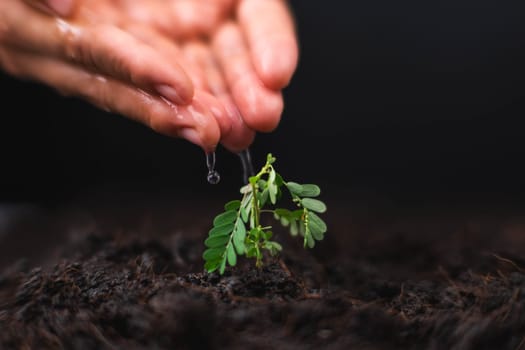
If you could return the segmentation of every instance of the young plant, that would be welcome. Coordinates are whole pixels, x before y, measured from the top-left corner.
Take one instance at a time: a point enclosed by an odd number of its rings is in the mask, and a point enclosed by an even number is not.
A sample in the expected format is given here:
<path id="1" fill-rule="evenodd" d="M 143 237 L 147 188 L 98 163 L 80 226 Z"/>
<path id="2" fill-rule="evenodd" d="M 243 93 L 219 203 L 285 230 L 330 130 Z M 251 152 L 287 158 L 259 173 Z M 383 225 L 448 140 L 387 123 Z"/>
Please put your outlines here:
<path id="1" fill-rule="evenodd" d="M 223 275 L 227 264 L 234 267 L 237 262 L 237 256 L 244 255 L 249 258 L 255 258 L 257 267 L 262 267 L 265 250 L 271 255 L 276 255 L 282 250 L 282 246 L 277 242 L 272 240 L 272 227 L 263 224 L 261 214 L 271 214 L 283 227 L 288 227 L 291 235 L 303 237 L 304 247 L 314 248 L 316 241 L 322 240 L 327 230 L 325 222 L 319 217 L 318 213 L 324 213 L 327 208 L 323 202 L 315 198 L 320 195 L 320 188 L 313 184 L 301 184 L 294 182 L 286 182 L 275 170 L 273 165 L 276 159 L 272 155 L 268 154 L 266 163 L 256 175 L 249 178 L 249 183 L 240 189 L 242 196 L 241 200 L 234 200 L 227 203 L 224 207 L 225 211 L 215 217 L 212 228 L 205 242 L 206 249 L 202 255 L 205 262 L 205 269 L 210 273 L 217 270 Z M 284 187 L 286 188 L 296 206 L 295 210 L 274 207 L 282 199 Z"/>

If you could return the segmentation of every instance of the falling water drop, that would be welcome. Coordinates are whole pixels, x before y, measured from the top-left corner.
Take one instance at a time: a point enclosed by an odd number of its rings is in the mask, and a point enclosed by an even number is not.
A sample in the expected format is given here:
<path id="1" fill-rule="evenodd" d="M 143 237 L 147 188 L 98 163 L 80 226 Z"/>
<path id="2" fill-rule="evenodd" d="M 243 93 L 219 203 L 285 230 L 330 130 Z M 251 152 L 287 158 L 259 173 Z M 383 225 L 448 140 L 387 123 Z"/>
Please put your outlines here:
<path id="1" fill-rule="evenodd" d="M 253 166 L 251 157 L 250 150 L 247 148 L 238 154 L 241 160 L 241 162 L 243 170 L 243 180 L 246 185 L 249 181 L 249 177 L 254 176 L 255 174 Z"/>
<path id="2" fill-rule="evenodd" d="M 211 152 L 206 154 L 206 162 L 208 170 L 207 179 L 208 183 L 213 184 L 218 184 L 220 181 L 220 174 L 215 170 L 215 166 L 216 160 L 215 152 Z"/>

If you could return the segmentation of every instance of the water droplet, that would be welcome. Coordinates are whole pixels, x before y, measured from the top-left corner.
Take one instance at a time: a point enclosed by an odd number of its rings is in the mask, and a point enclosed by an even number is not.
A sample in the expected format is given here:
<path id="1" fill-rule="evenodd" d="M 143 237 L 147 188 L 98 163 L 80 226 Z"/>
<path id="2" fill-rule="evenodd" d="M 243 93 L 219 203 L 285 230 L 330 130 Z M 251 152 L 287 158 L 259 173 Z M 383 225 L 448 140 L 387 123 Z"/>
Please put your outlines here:
<path id="1" fill-rule="evenodd" d="M 210 171 L 207 176 L 207 181 L 211 184 L 218 184 L 220 181 L 220 174 L 216 171 Z"/>
<path id="2" fill-rule="evenodd" d="M 250 150 L 247 148 L 238 154 L 241 160 L 241 162 L 243 170 L 243 180 L 246 185 L 249 181 L 249 177 L 254 176 L 255 174 L 253 166 L 251 157 Z"/>
<path id="3" fill-rule="evenodd" d="M 218 184 L 220 181 L 220 175 L 215 169 L 215 165 L 216 161 L 215 152 L 211 152 L 206 154 L 206 162 L 208 170 L 207 181 L 211 184 Z"/>

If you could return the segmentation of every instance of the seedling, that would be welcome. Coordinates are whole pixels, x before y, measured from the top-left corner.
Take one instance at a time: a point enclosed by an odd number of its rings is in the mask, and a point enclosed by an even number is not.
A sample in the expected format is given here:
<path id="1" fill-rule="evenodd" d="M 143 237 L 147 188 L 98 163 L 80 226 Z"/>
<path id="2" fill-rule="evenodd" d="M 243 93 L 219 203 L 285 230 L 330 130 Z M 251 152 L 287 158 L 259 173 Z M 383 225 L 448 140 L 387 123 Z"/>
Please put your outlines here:
<path id="1" fill-rule="evenodd" d="M 288 227 L 291 236 L 303 236 L 304 247 L 314 248 L 316 241 L 322 241 L 328 228 L 324 222 L 317 213 L 324 213 L 327 208 L 323 202 L 315 198 L 320 195 L 320 188 L 313 184 L 301 184 L 294 182 L 286 182 L 275 170 L 273 165 L 276 160 L 272 155 L 268 153 L 266 163 L 256 175 L 249 178 L 249 183 L 241 188 L 242 199 L 228 202 L 224 207 L 225 211 L 216 216 L 213 221 L 213 228 L 209 231 L 209 235 L 205 242 L 206 249 L 203 254 L 205 262 L 205 269 L 210 273 L 217 270 L 223 275 L 227 264 L 234 267 L 237 263 L 237 257 L 244 255 L 249 258 L 255 258 L 257 267 L 263 267 L 264 251 L 273 256 L 282 251 L 282 246 L 277 242 L 272 240 L 273 236 L 272 226 L 263 225 L 261 215 L 266 214 L 272 215 L 282 226 Z M 275 207 L 284 194 L 282 189 L 286 189 L 297 209 L 293 210 Z"/>

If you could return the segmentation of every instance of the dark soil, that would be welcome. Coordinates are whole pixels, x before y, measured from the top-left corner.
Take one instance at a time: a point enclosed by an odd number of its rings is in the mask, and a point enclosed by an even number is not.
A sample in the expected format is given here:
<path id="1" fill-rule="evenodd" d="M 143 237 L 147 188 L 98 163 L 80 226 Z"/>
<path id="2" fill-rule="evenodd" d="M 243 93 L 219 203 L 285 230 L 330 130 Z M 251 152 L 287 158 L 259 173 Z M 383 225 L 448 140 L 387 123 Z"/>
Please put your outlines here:
<path id="1" fill-rule="evenodd" d="M 269 261 L 263 269 L 257 270 L 246 260 L 223 276 L 202 273 L 202 241 L 206 234 L 205 223 L 181 232 L 148 236 L 122 231 L 102 232 L 100 227 L 87 234 L 66 235 L 55 248 L 59 254 L 49 254 L 45 263 L 13 258 L 0 276 L 0 345 L 6 349 L 511 349 L 525 349 L 525 228 L 520 215 L 459 212 L 455 209 L 429 216 L 414 210 L 401 213 L 369 212 L 340 207 L 328 218 L 332 235 L 312 251 L 302 250 L 299 243 L 281 234 L 284 252 L 280 258 Z M 52 250 L 44 244 L 39 249 Z"/>

